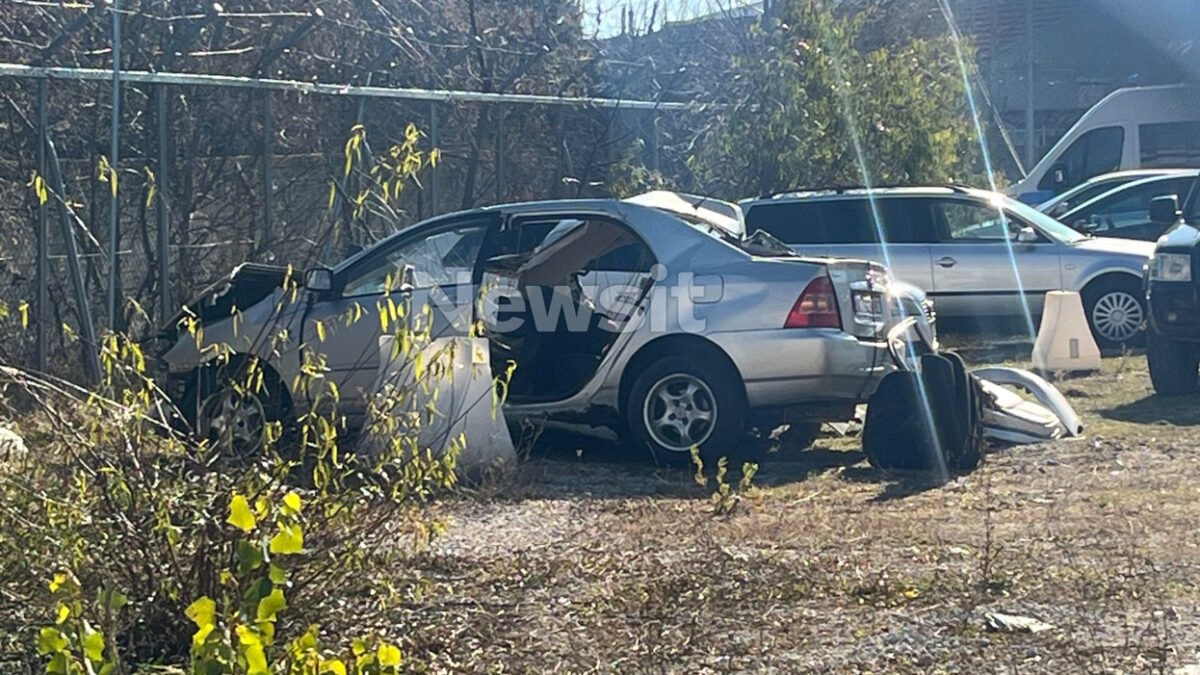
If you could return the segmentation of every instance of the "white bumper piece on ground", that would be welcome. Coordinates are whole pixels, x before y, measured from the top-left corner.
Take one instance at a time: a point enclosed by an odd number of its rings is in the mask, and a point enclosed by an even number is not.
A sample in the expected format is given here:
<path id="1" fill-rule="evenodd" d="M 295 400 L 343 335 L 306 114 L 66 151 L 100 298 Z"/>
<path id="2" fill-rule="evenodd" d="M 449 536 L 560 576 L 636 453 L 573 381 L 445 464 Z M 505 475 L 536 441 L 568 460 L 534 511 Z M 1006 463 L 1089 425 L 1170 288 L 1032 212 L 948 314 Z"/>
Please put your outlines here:
<path id="1" fill-rule="evenodd" d="M 1082 434 L 1083 428 L 1081 420 L 1064 396 L 1051 384 L 1034 373 L 1021 369 L 1002 367 L 977 368 L 971 372 L 980 382 L 985 396 L 983 419 L 985 435 L 993 440 L 1013 444 L 1033 443 L 1065 437 L 1075 437 Z M 1019 388 L 1034 396 L 1038 402 L 1030 401 L 1007 387 Z"/>
<path id="2" fill-rule="evenodd" d="M 379 426 L 368 423 L 363 441 L 367 452 L 391 441 L 377 436 L 381 433 L 415 433 L 420 450 L 430 449 L 436 456 L 442 456 L 460 436 L 465 437 L 465 444 L 457 458 L 458 475 L 478 475 L 510 467 L 516 463 L 516 454 L 502 411 L 492 398 L 494 384 L 486 339 L 460 337 L 435 339 L 417 354 L 396 356 L 393 336 L 382 336 L 379 341 L 380 365 L 374 389 L 377 396 L 385 396 L 387 392 L 404 392 L 387 399 L 393 406 L 391 413 L 398 423 L 388 432 L 372 431 Z"/>

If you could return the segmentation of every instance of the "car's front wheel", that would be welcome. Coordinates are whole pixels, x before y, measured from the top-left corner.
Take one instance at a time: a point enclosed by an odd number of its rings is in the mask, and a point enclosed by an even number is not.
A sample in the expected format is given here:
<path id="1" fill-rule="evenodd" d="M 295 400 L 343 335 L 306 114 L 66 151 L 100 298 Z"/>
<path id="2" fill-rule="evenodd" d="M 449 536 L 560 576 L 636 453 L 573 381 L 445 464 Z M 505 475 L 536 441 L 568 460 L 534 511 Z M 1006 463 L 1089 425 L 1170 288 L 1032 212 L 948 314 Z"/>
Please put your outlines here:
<path id="1" fill-rule="evenodd" d="M 1163 395 L 1182 395 L 1196 392 L 1200 375 L 1200 350 L 1195 345 L 1169 339 L 1151 332 L 1147 340 L 1147 358 L 1149 374 L 1156 393 Z"/>
<path id="2" fill-rule="evenodd" d="M 626 423 L 638 443 L 648 447 L 658 462 L 665 464 L 683 465 L 691 462 L 692 449 L 696 448 L 706 464 L 725 456 L 731 459 L 745 459 L 751 445 L 745 433 L 745 416 L 746 406 L 738 375 L 719 363 L 703 363 L 689 356 L 668 356 L 654 362 L 637 376 L 631 387 L 626 406 Z"/>
<path id="3" fill-rule="evenodd" d="M 1085 289 L 1083 297 L 1089 325 L 1100 349 L 1113 349 L 1132 342 L 1141 336 L 1146 315 L 1144 298 L 1140 282 L 1131 277 L 1127 279 L 1103 279 Z"/>
<path id="4" fill-rule="evenodd" d="M 281 384 L 272 374 L 264 376 L 260 386 L 236 386 L 231 376 L 225 373 L 202 373 L 196 377 L 185 395 L 181 408 L 191 425 L 196 438 L 205 442 L 225 456 L 240 459 L 252 458 L 263 450 L 272 424 L 282 421 L 287 413 L 286 394 Z"/>

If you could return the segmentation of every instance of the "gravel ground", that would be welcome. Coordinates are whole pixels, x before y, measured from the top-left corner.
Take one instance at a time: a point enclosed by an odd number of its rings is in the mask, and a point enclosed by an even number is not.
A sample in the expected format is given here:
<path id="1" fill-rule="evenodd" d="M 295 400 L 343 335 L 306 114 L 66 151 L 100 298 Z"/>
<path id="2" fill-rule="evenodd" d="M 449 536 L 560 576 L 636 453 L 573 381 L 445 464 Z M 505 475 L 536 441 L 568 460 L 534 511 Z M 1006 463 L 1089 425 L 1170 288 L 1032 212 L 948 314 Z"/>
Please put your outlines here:
<path id="1" fill-rule="evenodd" d="M 448 521 L 448 533 L 411 561 L 432 591 L 394 611 L 412 667 L 439 672 L 1041 672 L 1170 672 L 1200 660 L 1200 537 L 1195 526 L 1200 514 L 1200 468 L 1192 425 L 1200 421 L 1200 398 L 1158 399 L 1149 390 L 1142 357 L 1107 359 L 1103 373 L 1061 383 L 1089 427 L 1087 438 L 995 451 L 978 470 L 939 486 L 920 475 L 877 472 L 866 465 L 853 439 L 824 438 L 810 451 L 773 455 L 729 514 L 722 514 L 688 471 L 663 471 L 606 447 L 548 440 L 508 483 L 440 502 L 430 512 Z M 1053 627 L 1037 634 L 989 630 L 987 616 L 996 612 L 1037 618 Z"/>

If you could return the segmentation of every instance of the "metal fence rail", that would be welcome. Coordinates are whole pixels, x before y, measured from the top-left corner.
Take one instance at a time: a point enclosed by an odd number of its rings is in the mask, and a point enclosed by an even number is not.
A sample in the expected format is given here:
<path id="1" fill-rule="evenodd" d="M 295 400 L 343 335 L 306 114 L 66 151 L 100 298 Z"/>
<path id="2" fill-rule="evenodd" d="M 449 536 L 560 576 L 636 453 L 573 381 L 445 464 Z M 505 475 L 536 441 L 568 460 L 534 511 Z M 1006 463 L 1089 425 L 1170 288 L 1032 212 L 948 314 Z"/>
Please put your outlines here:
<path id="1" fill-rule="evenodd" d="M 79 324 L 85 371 L 90 378 L 98 377 L 96 331 L 91 329 L 93 313 L 88 303 L 100 300 L 106 304 L 107 329 L 119 327 L 117 292 L 124 272 L 133 272 L 132 278 L 152 279 L 157 287 L 152 300 L 159 322 L 177 309 L 171 293 L 180 272 L 172 266 L 172 249 L 181 264 L 190 264 L 189 253 L 171 244 L 173 207 L 170 201 L 172 179 L 170 91 L 175 87 L 203 87 L 261 93 L 261 110 L 251 117 L 261 119 L 261 136 L 245 154 L 256 155 L 258 177 L 253 186 L 263 194 L 252 195 L 261 210 L 251 242 L 273 242 L 280 225 L 276 182 L 286 165 L 275 166 L 280 155 L 274 138 L 290 119 L 271 101 L 279 92 L 358 100 L 356 121 L 362 122 L 367 100 L 390 100 L 426 104 L 430 146 L 441 147 L 438 136 L 446 129 L 445 107 L 467 104 L 500 109 L 491 132 L 495 137 L 493 176 L 497 201 L 506 196 L 508 142 L 504 110 L 524 105 L 610 112 L 609 125 L 619 112 L 630 112 L 647 121 L 645 142 L 651 168 L 658 168 L 660 116 L 706 108 L 692 103 L 587 97 L 575 97 L 336 84 L 238 76 L 122 70 L 116 78 L 112 70 L 36 66 L 0 62 L 0 79 L 36 82 L 35 109 L 28 131 L 37 136 L 36 164 L 27 168 L 50 181 L 56 197 L 38 207 L 33 228 L 36 235 L 36 290 L 32 301 L 36 332 L 34 350 L 39 370 L 55 362 L 51 355 L 51 311 L 55 304 L 73 304 Z M 129 192 L 122 186 L 108 198 L 109 255 L 81 252 L 75 242 L 76 217 L 64 195 L 70 184 L 63 175 L 53 141 L 53 127 L 48 124 L 49 92 L 55 83 L 91 82 L 113 86 L 114 102 L 129 89 L 148 90 L 147 128 L 152 129 L 140 153 L 121 152 L 119 109 L 111 111 L 113 134 L 109 156 L 153 171 L 156 199 L 152 214 L 155 230 L 143 232 L 145 256 L 125 251 L 112 255 L 121 237 L 121 192 Z M 72 290 L 68 297 L 51 298 L 50 208 L 57 208 L 62 246 L 66 252 Z M 432 169 L 427 185 L 426 216 L 440 211 L 440 176 L 447 168 Z M 107 284 L 100 281 L 104 274 L 89 274 L 97 264 L 107 265 Z M 97 221 L 86 224 L 93 231 L 102 231 Z M 225 256 L 237 258 L 235 250 Z M 122 169 L 114 164 L 114 174 Z"/>

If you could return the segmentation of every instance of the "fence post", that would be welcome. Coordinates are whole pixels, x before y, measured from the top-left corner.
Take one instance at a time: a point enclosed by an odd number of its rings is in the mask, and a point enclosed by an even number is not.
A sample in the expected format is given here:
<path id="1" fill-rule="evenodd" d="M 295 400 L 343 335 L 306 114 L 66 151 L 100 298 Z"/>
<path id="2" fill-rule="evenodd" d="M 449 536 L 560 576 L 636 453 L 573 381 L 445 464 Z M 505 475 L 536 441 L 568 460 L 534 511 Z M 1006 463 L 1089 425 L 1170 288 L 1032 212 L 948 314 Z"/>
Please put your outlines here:
<path id="1" fill-rule="evenodd" d="M 438 215 L 438 170 L 436 166 L 432 166 L 430 172 L 430 217 Z M 438 110 L 436 101 L 430 101 L 430 116 L 431 131 L 430 136 L 432 149 L 438 149 L 439 138 L 438 123 Z"/>
<path id="2" fill-rule="evenodd" d="M 497 204 L 503 203 L 506 188 L 505 183 L 506 179 L 505 172 L 505 147 L 506 143 L 505 132 L 505 111 L 503 106 L 498 105 L 498 120 L 496 134 L 496 163 L 495 198 Z"/>
<path id="3" fill-rule="evenodd" d="M 264 201 L 263 206 L 263 243 L 273 242 L 274 234 L 273 211 L 273 130 L 274 126 L 271 91 L 268 89 L 263 91 L 262 171 Z"/>
<path id="4" fill-rule="evenodd" d="M 159 84 L 155 88 L 158 162 L 156 211 L 157 217 L 158 267 L 160 298 L 160 321 L 166 321 L 172 314 L 172 293 L 170 271 L 170 216 L 169 205 L 170 181 L 169 176 L 170 168 L 168 146 L 168 124 L 167 111 L 168 85 Z"/>
<path id="5" fill-rule="evenodd" d="M 48 365 L 48 351 L 50 312 L 48 287 L 49 261 L 49 244 L 48 203 L 39 203 L 37 219 L 36 302 L 36 364 L 39 371 L 46 372 Z M 48 174 L 45 141 L 48 131 L 47 111 L 48 85 L 46 78 L 40 78 L 37 84 L 37 120 L 38 132 L 37 169 L 39 178 L 45 183 Z"/>
<path id="6" fill-rule="evenodd" d="M 47 134 L 41 138 L 48 155 L 52 181 L 52 186 L 59 201 L 59 215 L 69 269 L 76 302 L 76 309 L 82 335 L 85 367 L 93 384 L 98 384 L 102 377 L 99 355 L 99 345 L 97 341 L 84 279 L 80 268 L 78 249 L 66 197 L 60 164 L 54 145 Z"/>
<path id="7" fill-rule="evenodd" d="M 110 189 L 112 197 L 110 206 L 108 316 L 108 329 L 115 331 L 117 326 L 118 303 L 117 292 L 117 284 L 119 277 L 119 204 L 118 184 L 119 180 L 119 140 L 121 85 L 120 71 L 121 67 L 121 37 L 120 33 L 121 19 L 118 0 L 114 0 L 112 8 L 112 47 L 113 61 L 112 84 L 112 115 L 110 145 L 110 163 L 112 170 Z"/>

